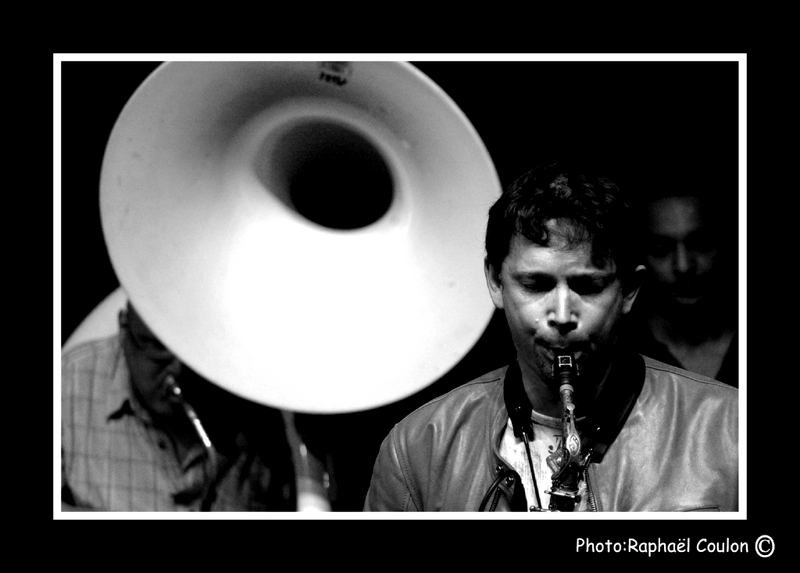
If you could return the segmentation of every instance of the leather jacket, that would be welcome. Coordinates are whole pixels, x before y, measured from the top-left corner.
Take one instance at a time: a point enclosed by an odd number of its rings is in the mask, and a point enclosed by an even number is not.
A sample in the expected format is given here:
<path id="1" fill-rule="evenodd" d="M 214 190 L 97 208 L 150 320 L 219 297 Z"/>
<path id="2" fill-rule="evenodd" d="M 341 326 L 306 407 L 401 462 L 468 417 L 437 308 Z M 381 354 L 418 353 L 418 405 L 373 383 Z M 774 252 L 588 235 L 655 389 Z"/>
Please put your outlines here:
<path id="1" fill-rule="evenodd" d="M 595 407 L 578 427 L 583 441 L 595 450 L 587 470 L 589 505 L 595 511 L 738 511 L 738 389 L 637 354 L 616 361 L 624 366 L 613 368 L 603 388 L 615 388 L 613 393 L 601 391 Z M 495 370 L 423 405 L 394 427 L 384 440 L 376 460 L 364 511 L 477 511 L 481 509 L 504 511 L 528 510 L 520 476 L 499 456 L 500 444 L 509 416 L 509 381 L 516 365 Z"/>

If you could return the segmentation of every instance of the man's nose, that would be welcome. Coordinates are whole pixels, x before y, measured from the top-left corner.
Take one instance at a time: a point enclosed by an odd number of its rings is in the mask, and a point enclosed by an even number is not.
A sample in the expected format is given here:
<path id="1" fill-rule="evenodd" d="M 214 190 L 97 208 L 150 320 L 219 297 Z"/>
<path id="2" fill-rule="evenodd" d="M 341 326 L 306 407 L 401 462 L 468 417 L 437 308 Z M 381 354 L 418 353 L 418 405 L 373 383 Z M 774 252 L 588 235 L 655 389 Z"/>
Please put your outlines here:
<path id="1" fill-rule="evenodd" d="M 567 285 L 558 285 L 551 293 L 550 307 L 547 314 L 547 320 L 548 326 L 557 330 L 563 335 L 577 328 L 578 324 L 578 319 L 575 302 L 573 299 L 573 294 Z"/>
<path id="2" fill-rule="evenodd" d="M 694 262 L 692 254 L 683 243 L 678 243 L 674 256 L 674 267 L 677 274 L 685 274 L 691 270 Z"/>

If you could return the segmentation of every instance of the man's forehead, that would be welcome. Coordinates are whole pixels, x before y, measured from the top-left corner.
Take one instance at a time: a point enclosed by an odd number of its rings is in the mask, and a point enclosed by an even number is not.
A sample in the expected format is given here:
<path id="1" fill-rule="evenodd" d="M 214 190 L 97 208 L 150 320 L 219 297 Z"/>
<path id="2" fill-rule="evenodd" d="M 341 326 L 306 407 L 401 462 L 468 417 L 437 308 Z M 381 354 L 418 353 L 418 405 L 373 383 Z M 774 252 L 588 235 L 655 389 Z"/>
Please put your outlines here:
<path id="1" fill-rule="evenodd" d="M 690 197 L 677 197 L 675 198 L 666 198 L 653 202 L 650 206 L 648 217 L 648 223 L 652 233 L 667 236 L 681 236 L 702 226 L 702 215 L 698 201 Z"/>
<path id="2" fill-rule="evenodd" d="M 514 267 L 515 272 L 526 273 L 559 272 L 569 272 L 575 274 L 600 274 L 605 275 L 614 274 L 616 269 L 613 261 L 598 262 L 593 257 L 593 251 L 591 243 L 584 241 L 572 244 L 561 236 L 551 235 L 547 245 L 541 245 L 520 234 L 512 236 L 509 252 L 505 261 Z"/>

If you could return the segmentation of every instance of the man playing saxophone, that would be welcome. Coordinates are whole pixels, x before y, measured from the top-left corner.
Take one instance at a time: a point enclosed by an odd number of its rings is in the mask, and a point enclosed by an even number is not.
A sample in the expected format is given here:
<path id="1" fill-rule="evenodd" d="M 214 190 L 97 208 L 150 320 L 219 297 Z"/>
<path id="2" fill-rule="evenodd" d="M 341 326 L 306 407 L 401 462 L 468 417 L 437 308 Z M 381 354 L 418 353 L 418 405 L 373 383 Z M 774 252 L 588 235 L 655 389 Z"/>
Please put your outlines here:
<path id="1" fill-rule="evenodd" d="M 532 169 L 514 182 L 490 209 L 487 228 L 485 269 L 490 298 L 505 314 L 518 360 L 457 388 L 414 411 L 392 429 L 380 448 L 365 505 L 367 511 L 734 511 L 738 509 L 738 398 L 737 389 L 632 352 L 620 343 L 620 326 L 634 303 L 644 271 L 628 199 L 611 180 L 556 164 Z"/>

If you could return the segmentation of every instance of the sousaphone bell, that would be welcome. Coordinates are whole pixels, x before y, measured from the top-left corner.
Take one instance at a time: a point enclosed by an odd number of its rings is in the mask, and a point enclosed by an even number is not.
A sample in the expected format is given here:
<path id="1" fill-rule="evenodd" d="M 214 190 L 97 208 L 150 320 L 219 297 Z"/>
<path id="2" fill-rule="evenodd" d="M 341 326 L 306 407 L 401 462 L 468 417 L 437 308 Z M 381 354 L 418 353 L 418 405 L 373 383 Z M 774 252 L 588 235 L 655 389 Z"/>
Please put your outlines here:
<path id="1" fill-rule="evenodd" d="M 493 311 L 483 275 L 483 239 L 487 212 L 501 188 L 489 154 L 470 122 L 443 90 L 409 63 L 391 62 L 169 62 L 156 69 L 127 102 L 111 133 L 102 165 L 100 200 L 103 231 L 113 268 L 127 297 L 158 337 L 194 370 L 236 395 L 284 410 L 313 413 L 340 413 L 378 407 L 411 395 L 443 376 L 470 350 L 486 328 Z"/>

